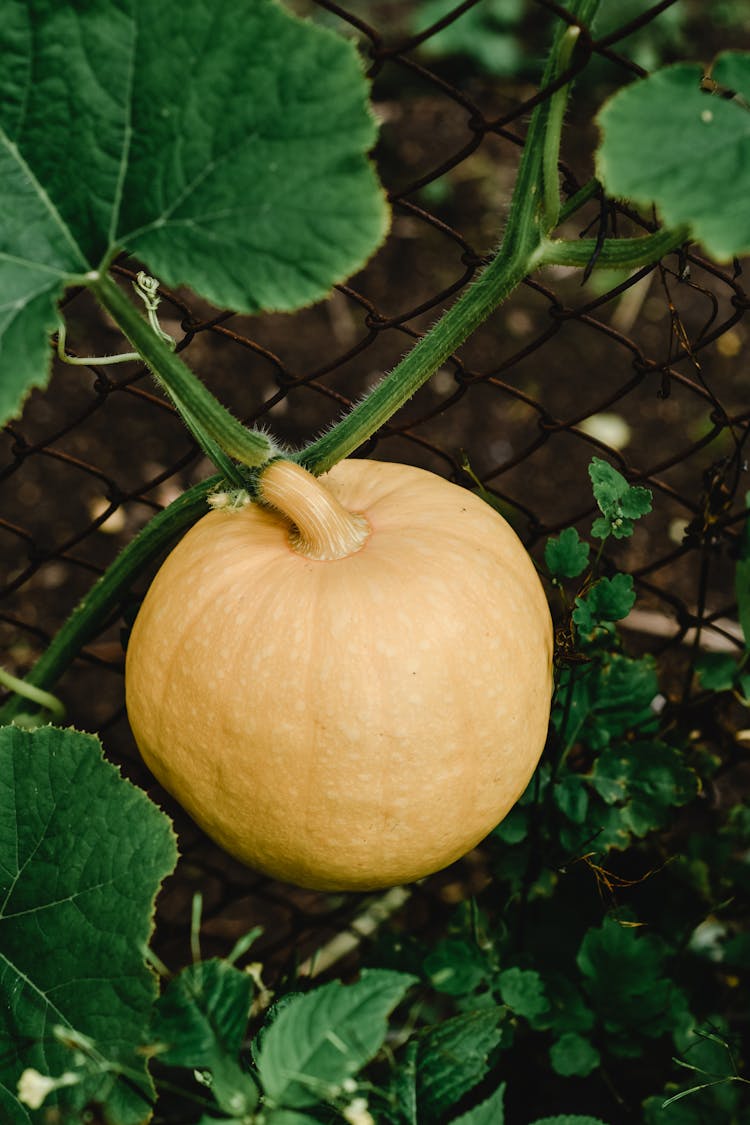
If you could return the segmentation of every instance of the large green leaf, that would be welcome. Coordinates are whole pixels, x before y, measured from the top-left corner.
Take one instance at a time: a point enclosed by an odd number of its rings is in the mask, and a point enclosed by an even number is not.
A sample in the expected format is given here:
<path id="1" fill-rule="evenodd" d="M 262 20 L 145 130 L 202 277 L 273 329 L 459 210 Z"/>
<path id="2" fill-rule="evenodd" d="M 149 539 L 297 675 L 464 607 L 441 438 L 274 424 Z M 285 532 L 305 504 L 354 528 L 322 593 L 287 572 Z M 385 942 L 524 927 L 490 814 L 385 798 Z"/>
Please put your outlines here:
<path id="1" fill-rule="evenodd" d="M 98 741 L 91 736 L 46 726 L 30 733 L 11 726 L 0 729 L 0 994 L 0 1083 L 12 1092 L 26 1067 L 54 1077 L 74 1068 L 74 1053 L 54 1032 L 57 1027 L 92 1041 L 80 1081 L 57 1094 L 61 1105 L 78 1110 L 90 1100 L 106 1103 L 108 1118 L 116 1125 L 134 1125 L 147 1119 L 152 1088 L 139 1047 L 143 1041 L 157 986 L 142 953 L 151 933 L 154 896 L 163 877 L 173 868 L 177 854 L 169 821 L 142 792 L 120 777 L 118 770 L 103 759 Z M 9 1120 L 25 1122 L 24 1112 L 17 1103 Z M 116 1073 L 127 1068 L 127 1083 Z"/>
<path id="2" fill-rule="evenodd" d="M 701 90 L 703 66 L 684 63 L 668 67 L 616 93 L 598 114 L 603 137 L 597 158 L 597 174 L 610 194 L 647 206 L 655 203 L 666 226 L 685 225 L 716 259 L 725 260 L 750 251 L 750 110 L 750 54 L 728 53 L 719 56 L 712 68 L 712 77 L 719 86 L 741 95 L 733 100 Z"/>
<path id="3" fill-rule="evenodd" d="M 383 195 L 366 154 L 377 135 L 361 63 L 352 44 L 331 32 L 287 14 L 274 0 L 87 0 L 87 4 L 61 4 L 56 0 L 0 0 L 0 406 L 0 421 L 17 411 L 28 388 L 46 381 L 48 333 L 54 325 L 56 302 L 66 285 L 101 267 L 118 248 L 131 251 L 169 285 L 187 284 L 215 304 L 245 311 L 294 309 L 315 300 L 362 265 L 383 237 L 388 217 Z"/>
<path id="4" fill-rule="evenodd" d="M 290 1108 L 303 1107 L 318 1102 L 327 1089 L 338 1086 L 354 1074 L 377 1053 L 387 1034 L 387 1017 L 416 979 L 410 975 L 384 970 L 369 970 L 362 973 L 360 979 L 349 987 L 336 980 L 303 995 L 297 995 L 281 1008 L 260 1040 L 256 1056 L 258 1071 L 264 1091 L 271 1104 Z"/>

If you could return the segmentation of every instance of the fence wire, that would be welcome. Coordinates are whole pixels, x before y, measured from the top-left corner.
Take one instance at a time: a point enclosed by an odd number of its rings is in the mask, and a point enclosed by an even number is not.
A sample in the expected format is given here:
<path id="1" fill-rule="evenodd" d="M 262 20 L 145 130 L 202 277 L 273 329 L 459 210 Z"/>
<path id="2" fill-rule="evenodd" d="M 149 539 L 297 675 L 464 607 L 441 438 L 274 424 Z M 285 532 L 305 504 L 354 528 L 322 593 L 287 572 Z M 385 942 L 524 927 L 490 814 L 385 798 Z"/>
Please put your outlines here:
<path id="1" fill-rule="evenodd" d="M 594 511 L 586 468 L 592 456 L 602 457 L 654 492 L 654 513 L 605 562 L 633 573 L 640 600 L 625 629 L 632 649 L 663 653 L 667 693 L 689 713 L 691 661 L 700 647 L 731 648 L 740 644 L 731 578 L 747 484 L 748 376 L 743 359 L 750 307 L 739 262 L 721 269 L 693 249 L 626 277 L 555 268 L 530 278 L 360 454 L 421 465 L 490 497 L 537 556 L 546 536 L 572 524 L 587 533 Z M 536 92 L 523 76 L 481 79 L 471 67 L 431 57 L 430 46 L 476 2 L 458 4 L 420 32 L 403 29 L 411 5 L 318 2 L 296 6 L 356 38 L 369 67 L 382 132 L 375 158 L 393 206 L 392 235 L 367 268 L 318 306 L 291 316 L 244 317 L 208 307 L 190 295 L 163 291 L 162 324 L 214 392 L 249 423 L 268 426 L 292 446 L 308 440 L 361 396 L 478 273 L 502 227 L 528 115 L 552 90 Z M 57 363 L 49 391 L 32 395 L 22 418 L 6 428 L 0 443 L 0 547 L 3 565 L 0 643 L 11 671 L 22 675 L 97 575 L 150 516 L 211 470 L 141 365 L 73 368 Z M 159 931 L 162 955 L 180 964 L 187 956 L 191 895 L 200 889 L 204 902 L 204 952 L 221 952 L 252 925 L 263 924 L 260 952 L 276 973 L 287 972 L 348 926 L 362 907 L 361 899 L 299 891 L 274 883 L 236 864 L 207 841 L 154 784 L 137 757 L 124 715 L 120 617 L 87 647 L 59 687 L 72 724 L 101 732 L 109 755 L 175 816 L 184 858 L 160 900 Z M 585 68 L 592 54 L 609 69 L 592 85 L 582 77 L 564 143 L 561 183 L 570 197 L 591 174 L 592 112 L 607 89 L 645 71 L 627 52 L 630 36 L 673 5 L 667 0 L 602 38 L 586 27 L 569 76 Z M 414 890 L 406 924 L 414 931 L 434 926 L 442 910 L 478 889 L 485 877 L 477 855 Z M 66 299 L 69 349 L 83 355 L 118 351 L 123 343 L 81 292 Z M 654 223 L 598 195 L 566 223 L 566 236 L 637 233 Z M 541 50 L 551 14 L 570 20 L 562 5 L 536 0 L 523 31 Z M 143 591 L 143 583 L 121 611 L 127 621 Z M 137 264 L 121 260 L 116 272 L 134 278 Z"/>

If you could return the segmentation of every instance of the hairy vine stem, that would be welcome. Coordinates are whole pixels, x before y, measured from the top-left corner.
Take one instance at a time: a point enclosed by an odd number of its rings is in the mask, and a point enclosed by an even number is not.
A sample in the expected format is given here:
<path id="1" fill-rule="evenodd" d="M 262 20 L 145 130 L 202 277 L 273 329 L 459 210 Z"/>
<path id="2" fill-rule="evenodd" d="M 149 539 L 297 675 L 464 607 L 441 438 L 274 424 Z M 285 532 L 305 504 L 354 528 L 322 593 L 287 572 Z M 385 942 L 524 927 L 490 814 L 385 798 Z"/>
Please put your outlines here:
<path id="1" fill-rule="evenodd" d="M 80 651 L 108 620 L 119 605 L 135 579 L 147 566 L 173 543 L 208 509 L 206 496 L 221 483 L 221 477 L 216 476 L 194 486 L 153 518 L 120 554 L 81 601 L 25 678 L 23 683 L 42 690 L 53 685 L 72 662 Z M 27 692 L 28 698 L 17 692 L 11 696 L 0 710 L 0 723 L 10 722 L 27 707 L 33 696 Z"/>
<path id="2" fill-rule="evenodd" d="M 218 401 L 172 349 L 166 341 L 138 311 L 110 276 L 103 272 L 90 283 L 90 289 L 102 306 L 107 310 L 173 399 L 188 425 L 200 440 L 200 434 L 206 434 L 212 450 L 215 445 L 225 455 L 251 467 L 258 467 L 273 457 L 277 449 L 266 433 L 249 430 L 224 407 Z"/>
<path id="3" fill-rule="evenodd" d="M 320 475 L 356 449 L 395 414 L 531 271 L 542 265 L 588 266 L 596 247 L 594 240 L 566 241 L 550 239 L 553 228 L 596 194 L 599 184 L 591 179 L 560 209 L 557 161 L 566 102 L 571 86 L 569 80 L 533 109 L 504 235 L 493 261 L 436 324 L 361 402 L 320 438 L 290 457 L 312 472 Z M 247 429 L 224 408 L 139 312 L 110 276 L 102 273 L 85 278 L 94 295 L 114 319 L 173 400 L 194 435 L 231 484 L 253 488 L 253 477 L 280 453 L 268 435 Z M 51 687 L 83 647 L 115 611 L 135 577 L 171 545 L 207 508 L 207 495 L 221 484 L 219 476 L 195 486 L 153 519 L 125 549 L 85 597 L 24 680 L 38 690 Z M 652 263 L 685 241 L 686 230 L 662 231 L 641 238 L 605 241 L 598 251 L 595 265 L 628 269 Z M 558 27 L 542 80 L 544 89 L 558 82 L 569 66 L 581 27 L 594 17 L 600 0 L 569 0 L 569 21 Z M 9 721 L 24 708 L 22 696 L 14 694 L 0 711 L 0 722 Z"/>
<path id="4" fill-rule="evenodd" d="M 570 81 L 556 91 L 549 103 L 539 103 L 533 111 L 514 189 L 507 226 L 494 260 L 446 313 L 377 386 L 328 432 L 296 454 L 294 459 L 314 473 L 323 473 L 356 449 L 393 416 L 464 341 L 542 261 L 545 237 L 558 221 L 559 201 L 549 219 L 545 214 L 545 193 L 544 176 L 545 154 L 554 153 L 556 165 L 566 100 L 571 87 Z M 555 83 L 568 67 L 576 39 L 570 24 L 559 25 L 542 79 L 543 88 Z M 600 0 L 572 0 L 568 10 L 573 21 L 588 22 L 594 17 Z M 559 196 L 556 170 L 555 185 Z"/>

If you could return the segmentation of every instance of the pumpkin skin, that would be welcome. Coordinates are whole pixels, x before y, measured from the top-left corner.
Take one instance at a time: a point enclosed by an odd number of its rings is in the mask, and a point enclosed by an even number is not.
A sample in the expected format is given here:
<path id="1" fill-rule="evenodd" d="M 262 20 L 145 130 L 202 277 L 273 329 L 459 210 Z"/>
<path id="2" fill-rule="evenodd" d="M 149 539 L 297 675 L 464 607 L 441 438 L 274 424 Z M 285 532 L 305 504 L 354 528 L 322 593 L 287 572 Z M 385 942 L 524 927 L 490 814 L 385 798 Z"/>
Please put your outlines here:
<path id="1" fill-rule="evenodd" d="M 441 869 L 471 850 L 506 814 L 526 788 L 545 744 L 552 687 L 552 627 L 548 605 L 533 565 L 516 535 L 498 513 L 475 495 L 424 470 L 388 463 L 348 459 L 318 480 L 347 510 L 364 515 L 370 534 L 353 554 L 333 560 L 310 559 L 294 548 L 289 518 L 260 504 L 206 514 L 182 539 L 158 572 L 134 625 L 127 652 L 126 691 L 129 721 L 144 760 L 159 781 L 215 841 L 246 864 L 287 882 L 322 890 L 367 890 L 409 882 Z"/>

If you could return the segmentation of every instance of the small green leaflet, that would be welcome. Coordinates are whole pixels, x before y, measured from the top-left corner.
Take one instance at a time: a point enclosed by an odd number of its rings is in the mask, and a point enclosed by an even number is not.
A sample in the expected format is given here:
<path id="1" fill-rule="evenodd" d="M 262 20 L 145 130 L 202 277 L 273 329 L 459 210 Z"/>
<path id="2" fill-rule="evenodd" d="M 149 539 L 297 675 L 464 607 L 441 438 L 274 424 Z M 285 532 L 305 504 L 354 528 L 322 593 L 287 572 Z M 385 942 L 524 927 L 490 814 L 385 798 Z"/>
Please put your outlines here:
<path id="1" fill-rule="evenodd" d="M 595 763 L 591 785 L 609 805 L 622 802 L 622 824 L 635 836 L 642 837 L 654 829 L 663 827 L 668 820 L 668 809 L 688 803 L 699 792 L 697 775 L 685 764 L 683 755 L 677 750 L 659 741 L 635 741 L 605 748 Z"/>
<path id="2" fill-rule="evenodd" d="M 410 1125 L 438 1120 L 484 1077 L 489 1067 L 489 1055 L 501 1042 L 503 1035 L 501 1023 L 505 1015 L 504 1009 L 499 1006 L 465 1013 L 420 1031 L 412 1037 L 398 1061 L 396 1093 L 403 1116 Z"/>
<path id="3" fill-rule="evenodd" d="M 532 1019 L 548 1010 L 549 1004 L 544 992 L 544 985 L 540 974 L 532 970 L 525 970 L 514 967 L 501 972 L 498 979 L 499 992 L 503 1002 L 517 1014 L 526 1018 Z"/>
<path id="4" fill-rule="evenodd" d="M 598 654 L 572 678 L 569 668 L 562 669 L 553 707 L 552 722 L 563 736 L 567 746 L 579 738 L 593 750 L 601 749 L 618 736 L 635 732 L 644 733 L 657 727 L 658 718 L 651 705 L 659 689 L 654 658 L 650 655 L 636 660 L 614 652 Z"/>
<path id="5" fill-rule="evenodd" d="M 146 966 L 142 952 L 151 935 L 154 898 L 161 881 L 173 869 L 177 853 L 169 821 L 140 790 L 121 778 L 117 769 L 103 759 L 100 745 L 93 736 L 46 726 L 29 733 L 8 725 L 0 730 L 0 990 L 7 1000 L 0 1008 L 0 1083 L 14 1094 L 20 1073 L 30 1067 L 52 1078 L 75 1069 L 81 1080 L 49 1098 L 42 1110 L 32 1112 L 31 1121 L 43 1121 L 44 1107 L 57 1101 L 68 1113 L 79 1112 L 90 1100 L 104 1103 L 112 1125 L 136 1125 L 144 1120 L 153 1090 L 139 1046 L 146 1041 L 146 1028 L 156 993 L 155 977 Z M 52 1033 L 55 1025 L 92 1043 L 82 1067 L 76 1067 L 75 1052 Z M 12 1122 L 25 1122 L 24 1111 L 14 1112 Z M 127 1068 L 128 1082 L 118 1077 L 117 1068 Z"/>
<path id="6" fill-rule="evenodd" d="M 544 554 L 546 564 L 553 578 L 571 578 L 579 576 L 587 566 L 589 557 L 590 549 L 589 545 L 581 541 L 576 528 L 565 528 L 558 537 L 548 539 Z"/>
<path id="7" fill-rule="evenodd" d="M 577 982 L 570 978 L 566 964 L 566 973 L 552 972 L 545 973 L 545 988 L 550 1000 L 549 1010 L 532 1021 L 532 1026 L 538 1030 L 551 1030 L 561 1039 L 567 1032 L 574 1032 L 583 1038 L 585 1032 L 591 1031 L 595 1022 L 594 1014 L 587 1005 Z"/>
<path id="8" fill-rule="evenodd" d="M 438 942 L 424 960 L 423 968 L 433 988 L 444 993 L 457 996 L 466 995 L 486 981 L 490 970 L 485 956 L 475 942 L 471 942 L 458 938 L 449 938 Z"/>
<path id="9" fill-rule="evenodd" d="M 623 619 L 629 614 L 635 603 L 636 597 L 633 587 L 632 575 L 617 573 L 612 579 L 602 578 L 593 585 L 585 596 L 576 599 L 576 607 L 573 612 L 572 617 L 583 639 L 590 637 L 597 627 Z"/>
<path id="10" fill-rule="evenodd" d="M 248 1023 L 253 986 L 251 977 L 224 960 L 212 959 L 189 966 L 168 983 L 157 1004 L 151 1030 L 151 1037 L 156 1047 L 163 1046 L 156 1057 L 167 1065 L 208 1069 L 212 1078 L 211 1090 L 220 1108 L 237 1116 L 248 1114 L 258 1103 L 258 1091 L 251 1078 L 240 1066 L 239 1057 Z"/>
<path id="11" fill-rule="evenodd" d="M 416 979 L 410 975 L 384 970 L 363 971 L 356 984 L 346 986 L 337 980 L 303 995 L 297 995 L 281 1008 L 260 1040 L 256 1056 L 258 1072 L 266 1097 L 272 1105 L 288 1108 L 311 1106 L 326 1098 L 328 1091 L 353 1075 L 378 1052 L 386 1036 L 388 1016 Z"/>
<path id="12" fill-rule="evenodd" d="M 729 653 L 711 652 L 701 652 L 696 659 L 694 664 L 695 670 L 701 685 L 706 690 L 719 692 L 732 690 L 735 685 L 739 671 L 739 667 L 737 659 Z"/>
<path id="13" fill-rule="evenodd" d="M 568 773 L 556 779 L 554 786 L 554 797 L 555 803 L 568 819 L 577 824 L 584 824 L 589 805 L 589 796 L 583 775 L 576 773 Z"/>
<path id="14" fill-rule="evenodd" d="M 567 1077 L 575 1076 L 586 1077 L 600 1065 L 600 1056 L 598 1051 L 589 1040 L 574 1032 L 566 1032 L 550 1047 L 550 1059 L 553 1070 L 559 1075 Z"/>
<path id="15" fill-rule="evenodd" d="M 504 1125 L 504 1097 L 506 1085 L 504 1082 L 490 1097 L 459 1117 L 452 1120 L 451 1125 Z"/>
<path id="16" fill-rule="evenodd" d="M 717 57 L 710 74 L 719 87 L 740 95 L 732 100 L 700 90 L 704 67 L 689 62 L 667 67 L 617 92 L 604 106 L 597 117 L 603 135 L 596 162 L 597 175 L 610 195 L 646 206 L 655 204 L 666 227 L 686 226 L 714 257 L 723 262 L 750 250 L 750 54 L 727 52 Z"/>
<path id="17" fill-rule="evenodd" d="M 168 983 L 157 1003 L 151 1033 L 154 1040 L 163 1045 L 157 1057 L 170 1065 L 193 1067 L 209 1066 L 217 1046 L 239 1055 L 248 1023 L 253 986 L 251 977 L 222 959 L 211 959 L 187 967 Z"/>
<path id="18" fill-rule="evenodd" d="M 624 476 L 606 462 L 598 458 L 593 458 L 589 466 L 589 475 L 592 482 L 594 496 L 604 517 L 594 521 L 592 528 L 592 535 L 597 538 L 606 539 L 610 534 L 615 538 L 626 538 L 633 534 L 635 520 L 651 511 L 652 497 L 650 490 L 639 486 L 630 486 Z"/>
<path id="19" fill-rule="evenodd" d="M 89 0 L 84 4 L 61 4 L 56 0 L 3 0 L 0 30 L 0 419 L 16 414 L 29 388 L 45 383 L 50 360 L 48 335 L 55 326 L 55 306 L 66 286 L 105 266 L 117 250 L 129 250 L 168 286 L 185 284 L 216 305 L 244 311 L 295 309 L 319 299 L 363 264 L 383 238 L 388 223 L 384 196 L 366 154 L 376 139 L 376 126 L 367 101 L 368 87 L 354 45 L 332 32 L 292 16 L 273 0 Z"/>

